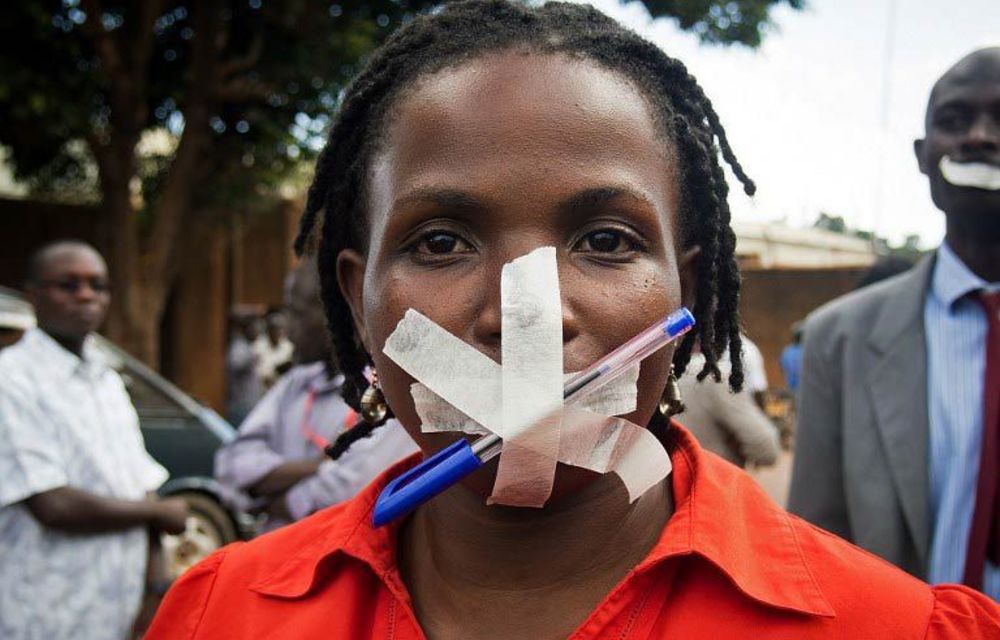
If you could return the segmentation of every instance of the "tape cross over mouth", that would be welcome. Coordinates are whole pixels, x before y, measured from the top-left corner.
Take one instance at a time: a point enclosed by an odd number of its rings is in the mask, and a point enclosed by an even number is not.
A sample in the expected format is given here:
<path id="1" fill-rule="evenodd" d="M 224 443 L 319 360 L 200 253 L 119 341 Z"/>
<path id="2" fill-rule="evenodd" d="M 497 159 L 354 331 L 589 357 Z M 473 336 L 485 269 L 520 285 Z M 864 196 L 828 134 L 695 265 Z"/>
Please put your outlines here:
<path id="1" fill-rule="evenodd" d="M 572 406 L 563 406 L 562 391 L 567 374 L 563 374 L 561 302 L 555 248 L 544 246 L 503 266 L 501 277 L 501 365 L 411 308 L 387 340 L 383 352 L 418 381 L 410 387 L 423 432 L 459 431 L 472 434 L 496 433 L 503 441 L 496 481 L 488 503 L 541 508 L 551 495 L 557 461 L 602 473 L 614 472 L 623 480 L 631 502 L 671 472 L 670 458 L 657 439 L 646 429 L 615 416 L 635 410 L 639 365 Z"/>

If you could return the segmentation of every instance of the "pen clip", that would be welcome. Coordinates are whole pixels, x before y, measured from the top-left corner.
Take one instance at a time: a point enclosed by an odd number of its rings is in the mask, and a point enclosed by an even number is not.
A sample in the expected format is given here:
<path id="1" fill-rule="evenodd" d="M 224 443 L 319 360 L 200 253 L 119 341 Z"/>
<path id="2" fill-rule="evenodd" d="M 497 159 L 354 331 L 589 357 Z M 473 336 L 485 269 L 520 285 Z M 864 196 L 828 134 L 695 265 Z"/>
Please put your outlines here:
<path id="1" fill-rule="evenodd" d="M 374 526 L 380 527 L 404 515 L 477 469 L 483 464 L 473 452 L 468 440 L 460 439 L 393 480 L 383 489 L 376 502 L 373 515 Z"/>

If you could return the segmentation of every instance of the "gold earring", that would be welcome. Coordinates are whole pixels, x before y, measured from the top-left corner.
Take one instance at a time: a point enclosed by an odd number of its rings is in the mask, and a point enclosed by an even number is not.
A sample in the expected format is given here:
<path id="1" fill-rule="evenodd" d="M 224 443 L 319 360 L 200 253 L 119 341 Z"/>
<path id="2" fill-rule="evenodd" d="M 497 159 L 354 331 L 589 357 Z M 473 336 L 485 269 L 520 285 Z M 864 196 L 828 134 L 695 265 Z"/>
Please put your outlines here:
<path id="1" fill-rule="evenodd" d="M 370 384 L 363 394 L 360 401 L 361 407 L 361 416 L 364 421 L 370 424 L 376 425 L 380 424 L 385 420 L 388 413 L 388 407 L 384 396 L 378 384 L 377 374 L 373 369 L 372 374 L 372 380 Z"/>
<path id="2" fill-rule="evenodd" d="M 673 416 L 681 413 L 685 410 L 676 376 L 672 365 L 667 383 L 662 394 L 658 407 L 660 413 L 665 417 L 669 419 Z"/>

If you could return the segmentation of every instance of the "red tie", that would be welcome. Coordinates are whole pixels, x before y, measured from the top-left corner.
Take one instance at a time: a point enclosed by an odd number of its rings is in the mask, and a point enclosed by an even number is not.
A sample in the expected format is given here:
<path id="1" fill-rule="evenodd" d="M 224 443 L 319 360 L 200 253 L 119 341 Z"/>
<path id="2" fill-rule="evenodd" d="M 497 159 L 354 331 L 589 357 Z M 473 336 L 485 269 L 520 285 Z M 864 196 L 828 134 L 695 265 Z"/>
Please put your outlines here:
<path id="1" fill-rule="evenodd" d="M 969 537 L 969 542 L 963 584 L 981 591 L 985 561 L 987 557 L 995 564 L 1000 565 L 1000 292 L 988 293 L 981 291 L 975 297 L 985 309 L 988 323 L 986 346 L 986 361 L 983 392 L 983 435 L 981 456 L 974 511 Z"/>

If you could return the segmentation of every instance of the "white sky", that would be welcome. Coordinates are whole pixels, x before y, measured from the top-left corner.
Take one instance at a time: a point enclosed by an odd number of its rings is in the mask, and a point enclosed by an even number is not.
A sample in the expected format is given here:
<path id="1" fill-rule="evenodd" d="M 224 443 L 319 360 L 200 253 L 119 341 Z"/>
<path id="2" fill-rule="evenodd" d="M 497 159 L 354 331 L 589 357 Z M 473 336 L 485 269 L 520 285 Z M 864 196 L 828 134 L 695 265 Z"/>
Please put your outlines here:
<path id="1" fill-rule="evenodd" d="M 793 226 L 810 226 L 820 211 L 843 216 L 851 227 L 876 230 L 896 242 L 912 232 L 921 235 L 923 246 L 935 246 L 943 236 L 943 216 L 931 203 L 926 179 L 918 172 L 912 151 L 912 139 L 922 136 L 926 99 L 935 79 L 962 56 L 981 46 L 1000 45 L 1000 0 L 808 0 L 808 7 L 799 13 L 782 6 L 772 14 L 779 30 L 770 34 L 760 48 L 700 46 L 693 35 L 681 32 L 670 19 L 652 20 L 639 1 L 623 5 L 617 0 L 587 0 L 591 4 L 624 23 L 684 62 L 699 80 L 720 115 L 738 158 L 759 187 L 754 200 L 745 197 L 732 175 L 730 203 L 736 218 L 751 221 L 782 220 Z M 895 6 L 894 27 L 889 18 Z"/>

